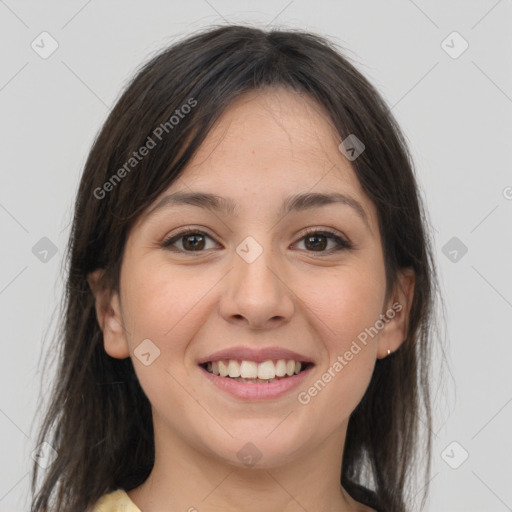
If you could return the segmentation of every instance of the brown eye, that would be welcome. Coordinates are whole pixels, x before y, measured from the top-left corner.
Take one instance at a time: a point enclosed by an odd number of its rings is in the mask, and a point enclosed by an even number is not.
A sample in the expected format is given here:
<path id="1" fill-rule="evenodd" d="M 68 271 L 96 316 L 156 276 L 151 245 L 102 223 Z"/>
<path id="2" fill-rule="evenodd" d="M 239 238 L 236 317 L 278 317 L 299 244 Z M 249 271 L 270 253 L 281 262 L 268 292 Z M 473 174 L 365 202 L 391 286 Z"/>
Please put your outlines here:
<path id="1" fill-rule="evenodd" d="M 194 230 L 187 230 L 176 235 L 162 243 L 162 246 L 173 251 L 192 252 L 203 252 L 206 245 L 206 239 L 214 240 L 208 235 L 202 231 Z M 173 247 L 176 243 L 180 243 L 177 247 Z"/>
<path id="2" fill-rule="evenodd" d="M 199 250 L 203 249 L 205 245 L 204 236 L 200 234 L 190 234 L 182 237 L 183 241 L 182 244 L 184 249 L 189 250 Z"/>
<path id="3" fill-rule="evenodd" d="M 303 242 L 308 252 L 330 253 L 345 249 L 351 249 L 352 245 L 347 241 L 339 236 L 335 233 L 330 231 L 320 231 L 310 230 L 305 236 L 300 239 L 305 241 Z M 334 247 L 328 250 L 324 250 L 327 248 L 329 241 L 334 242 Z"/>
<path id="4" fill-rule="evenodd" d="M 314 252 L 322 254 L 330 254 L 333 252 L 345 249 L 351 249 L 352 245 L 347 241 L 331 231 L 321 231 L 312 229 L 296 243 L 298 243 L 303 240 L 307 252 Z M 212 237 L 202 231 L 190 229 L 173 236 L 161 244 L 164 248 L 175 252 L 190 253 L 194 252 L 199 253 L 214 247 L 206 247 L 208 239 L 213 241 Z M 329 242 L 335 245 L 328 249 Z"/>
<path id="5" fill-rule="evenodd" d="M 326 237 L 322 235 L 308 235 L 308 236 L 304 238 L 306 247 L 310 248 L 313 250 L 322 250 L 326 248 L 327 244 L 327 237 Z"/>

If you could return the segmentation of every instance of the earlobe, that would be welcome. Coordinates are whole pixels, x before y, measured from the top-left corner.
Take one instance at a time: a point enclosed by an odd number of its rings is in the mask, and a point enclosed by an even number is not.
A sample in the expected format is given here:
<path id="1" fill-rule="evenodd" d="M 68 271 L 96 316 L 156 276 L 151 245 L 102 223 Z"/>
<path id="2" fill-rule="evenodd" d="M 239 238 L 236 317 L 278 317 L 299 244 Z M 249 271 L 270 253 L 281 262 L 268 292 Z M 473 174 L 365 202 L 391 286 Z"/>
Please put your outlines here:
<path id="1" fill-rule="evenodd" d="M 123 359 L 130 356 L 129 346 L 123 324 L 122 315 L 118 293 L 101 284 L 103 274 L 103 270 L 99 269 L 89 274 L 87 279 L 95 299 L 95 306 L 97 321 L 103 333 L 103 338 L 105 351 L 112 357 Z"/>
<path id="2" fill-rule="evenodd" d="M 414 271 L 409 268 L 404 268 L 399 271 L 397 286 L 395 291 L 383 314 L 386 315 L 387 320 L 379 335 L 377 358 L 381 359 L 386 357 L 391 353 L 395 352 L 406 339 L 409 325 L 409 316 L 413 300 L 415 279 Z"/>

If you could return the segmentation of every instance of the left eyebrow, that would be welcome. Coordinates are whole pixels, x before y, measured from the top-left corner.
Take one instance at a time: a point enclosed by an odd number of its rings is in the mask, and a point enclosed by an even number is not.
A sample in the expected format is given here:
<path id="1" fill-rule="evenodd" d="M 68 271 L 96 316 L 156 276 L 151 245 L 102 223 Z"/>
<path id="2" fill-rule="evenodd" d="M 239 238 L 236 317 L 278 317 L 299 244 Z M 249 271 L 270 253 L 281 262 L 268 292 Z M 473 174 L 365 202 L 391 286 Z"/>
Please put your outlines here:
<path id="1" fill-rule="evenodd" d="M 286 197 L 278 214 L 279 218 L 291 212 L 299 212 L 321 207 L 326 205 L 338 203 L 346 205 L 352 208 L 365 223 L 370 228 L 367 214 L 361 203 L 352 197 L 345 194 L 337 193 L 304 193 Z M 223 197 L 212 193 L 196 192 L 176 192 L 163 197 L 146 215 L 147 217 L 152 216 L 158 210 L 184 204 L 193 206 L 230 215 L 237 214 L 238 210 L 237 204 L 230 198 Z"/>

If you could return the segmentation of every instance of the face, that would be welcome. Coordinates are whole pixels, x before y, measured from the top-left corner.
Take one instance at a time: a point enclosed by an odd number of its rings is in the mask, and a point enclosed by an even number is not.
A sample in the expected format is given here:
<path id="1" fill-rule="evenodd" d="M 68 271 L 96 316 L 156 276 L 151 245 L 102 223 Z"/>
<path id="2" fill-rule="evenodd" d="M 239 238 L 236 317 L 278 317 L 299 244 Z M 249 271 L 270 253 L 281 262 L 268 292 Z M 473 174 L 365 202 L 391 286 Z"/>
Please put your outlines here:
<path id="1" fill-rule="evenodd" d="M 404 321 L 408 296 L 395 293 L 386 301 L 385 270 L 376 208 L 362 189 L 348 159 L 337 149 L 341 141 L 321 108 L 310 98 L 282 90 L 246 93 L 226 111 L 183 173 L 141 216 L 127 239 L 120 277 L 120 296 L 112 295 L 105 313 L 98 305 L 106 351 L 115 358 L 131 357 L 141 385 L 152 406 L 156 435 L 165 435 L 208 456 L 241 466 L 244 451 L 257 449 L 259 464 L 269 466 L 296 459 L 305 451 L 315 451 L 332 433 L 344 434 L 349 416 L 365 393 L 377 358 L 397 349 L 406 334 Z M 269 383 L 239 382 L 209 373 L 198 363 L 217 359 L 215 352 L 241 349 L 219 356 L 236 376 L 236 366 L 227 360 L 248 361 L 244 370 L 269 369 L 268 363 L 258 367 L 258 361 L 299 360 L 307 370 Z M 168 199 L 177 192 L 211 194 L 230 202 L 231 210 L 207 208 L 214 203 L 194 200 L 186 204 Z M 339 194 L 340 202 L 307 200 L 293 202 L 293 197 L 306 194 Z M 283 363 L 271 366 L 279 370 Z"/>

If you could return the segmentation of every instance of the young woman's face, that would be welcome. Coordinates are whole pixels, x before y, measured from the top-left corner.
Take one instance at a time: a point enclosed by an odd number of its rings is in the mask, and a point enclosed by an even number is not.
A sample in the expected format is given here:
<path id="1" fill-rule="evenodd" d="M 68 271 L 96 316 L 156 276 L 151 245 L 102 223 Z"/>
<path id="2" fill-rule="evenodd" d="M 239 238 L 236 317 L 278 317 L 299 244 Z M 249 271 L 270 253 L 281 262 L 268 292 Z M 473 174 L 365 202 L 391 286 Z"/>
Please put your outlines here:
<path id="1" fill-rule="evenodd" d="M 341 141 L 324 114 L 312 99 L 282 90 L 247 93 L 227 110 L 182 175 L 160 196 L 138 221 L 127 240 L 120 278 L 120 301 L 114 295 L 104 329 L 105 350 L 114 357 L 131 357 L 140 383 L 152 405 L 156 440 L 166 439 L 236 465 L 274 465 L 292 461 L 304 453 L 317 451 L 329 437 L 343 440 L 348 418 L 366 391 L 377 359 L 396 349 L 405 337 L 403 301 L 395 295 L 385 302 L 385 271 L 376 208 L 362 189 L 348 159 L 337 149 Z M 294 371 L 293 361 L 308 362 L 307 371 L 269 383 L 240 382 L 210 373 L 199 364 L 221 358 L 235 376 L 239 360 L 252 379 L 257 371 L 266 378 L 285 369 L 282 359 Z M 215 209 L 213 200 L 192 200 L 187 204 L 169 199 L 175 193 L 215 195 L 220 205 L 230 202 L 233 210 Z M 312 194 L 339 194 L 340 201 L 319 200 L 317 195 L 295 202 L 295 197 Z M 178 236 L 187 228 L 192 234 Z"/>

